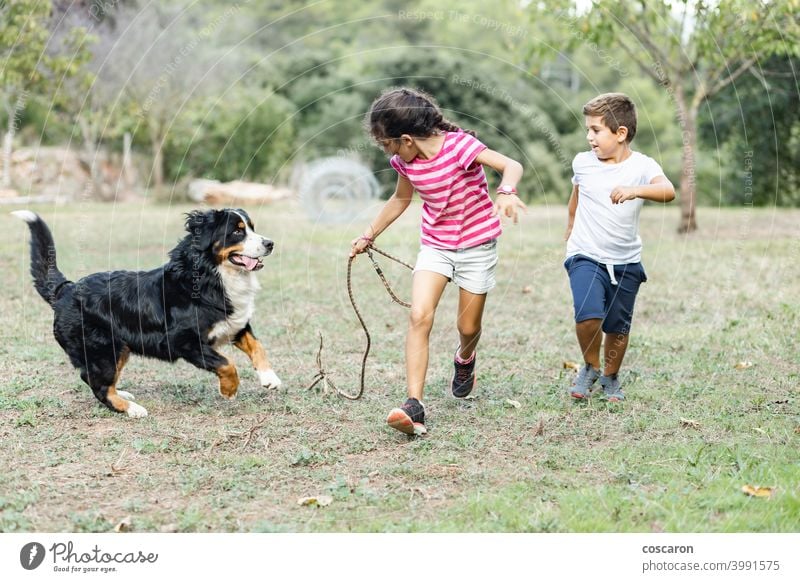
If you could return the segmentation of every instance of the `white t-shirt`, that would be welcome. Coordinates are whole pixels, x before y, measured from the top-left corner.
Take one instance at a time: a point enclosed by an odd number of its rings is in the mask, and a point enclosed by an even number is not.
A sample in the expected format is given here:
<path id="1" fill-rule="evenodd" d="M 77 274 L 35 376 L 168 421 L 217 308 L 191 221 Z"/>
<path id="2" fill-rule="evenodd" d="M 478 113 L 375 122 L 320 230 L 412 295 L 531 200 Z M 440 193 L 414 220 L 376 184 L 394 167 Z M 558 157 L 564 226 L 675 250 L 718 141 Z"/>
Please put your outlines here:
<path id="1" fill-rule="evenodd" d="M 633 186 L 649 184 L 654 177 L 665 175 L 659 164 L 651 158 L 635 151 L 624 161 L 615 164 L 601 162 L 592 150 L 577 154 L 573 161 L 573 174 L 572 183 L 579 187 L 579 198 L 572 231 L 567 243 L 566 256 L 583 255 L 601 263 L 613 265 L 640 262 L 642 246 L 638 231 L 639 214 L 644 201 L 639 198 L 619 204 L 612 204 L 610 194 L 616 186 Z"/>

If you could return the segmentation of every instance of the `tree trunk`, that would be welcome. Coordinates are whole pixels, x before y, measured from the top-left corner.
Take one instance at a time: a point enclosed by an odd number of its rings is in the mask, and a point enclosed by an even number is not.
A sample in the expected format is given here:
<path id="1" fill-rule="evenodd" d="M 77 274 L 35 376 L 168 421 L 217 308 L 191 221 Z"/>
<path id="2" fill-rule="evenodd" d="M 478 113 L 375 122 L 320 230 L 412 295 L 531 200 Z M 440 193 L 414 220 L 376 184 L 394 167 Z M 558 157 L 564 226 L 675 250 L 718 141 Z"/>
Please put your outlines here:
<path id="1" fill-rule="evenodd" d="M 689 233 L 697 230 L 696 215 L 696 164 L 695 153 L 697 145 L 697 131 L 696 126 L 697 108 L 688 106 L 684 93 L 682 85 L 675 85 L 675 96 L 682 133 L 682 168 L 679 189 L 681 216 L 678 232 Z"/>
<path id="2" fill-rule="evenodd" d="M 3 161 L 2 178 L 2 186 L 8 189 L 11 185 L 11 159 L 13 148 L 13 140 L 15 132 L 15 121 L 13 115 L 9 115 L 7 130 L 4 135 L 2 154 Z"/>
<path id="3" fill-rule="evenodd" d="M 162 144 L 163 140 L 154 135 L 151 140 L 151 144 L 153 153 L 153 166 L 152 170 L 153 182 L 153 187 L 159 192 L 163 186 L 164 176 L 163 164 L 164 165 Z"/>
<path id="4" fill-rule="evenodd" d="M 125 132 L 123 138 L 123 149 L 122 172 L 122 179 L 124 187 L 126 193 L 131 191 L 133 174 L 132 169 L 131 158 L 132 138 L 130 132 Z"/>
<path id="5" fill-rule="evenodd" d="M 93 128 L 84 116 L 78 115 L 76 120 L 81 132 L 83 143 L 83 164 L 88 169 L 92 186 L 92 197 L 97 200 L 106 201 L 106 194 L 101 174 L 98 170 L 98 159 L 99 149 L 95 137 L 96 133 Z"/>

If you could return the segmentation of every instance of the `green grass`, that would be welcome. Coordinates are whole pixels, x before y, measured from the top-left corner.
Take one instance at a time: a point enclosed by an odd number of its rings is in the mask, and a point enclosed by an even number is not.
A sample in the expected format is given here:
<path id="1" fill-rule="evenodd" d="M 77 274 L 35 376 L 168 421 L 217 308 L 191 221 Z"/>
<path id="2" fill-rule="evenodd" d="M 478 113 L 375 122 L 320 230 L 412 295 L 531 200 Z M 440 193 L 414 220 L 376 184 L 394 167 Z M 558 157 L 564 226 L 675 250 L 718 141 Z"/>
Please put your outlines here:
<path id="1" fill-rule="evenodd" d="M 356 403 L 305 389 L 314 378 L 319 329 L 325 334 L 324 362 L 337 385 L 355 392 L 364 339 L 346 295 L 345 272 L 349 242 L 379 207 L 370 208 L 351 226 L 312 225 L 291 203 L 251 210 L 258 231 L 276 240 L 276 251 L 259 274 L 262 288 L 253 324 L 285 386 L 280 391 L 263 391 L 243 354 L 231 351 L 243 378 L 238 398 L 230 403 L 218 397 L 214 376 L 189 366 L 132 358 L 123 373 L 120 388 L 134 393 L 151 415 L 134 421 L 100 407 L 51 336 L 52 313 L 31 288 L 26 226 L 7 215 L 0 216 L 0 309 L 5 315 L 0 348 L 0 531 L 108 531 L 129 515 L 134 531 L 334 531 L 729 532 L 800 531 L 800 364 L 797 329 L 800 322 L 799 211 L 700 209 L 702 231 L 688 238 L 675 234 L 676 208 L 646 207 L 641 215 L 648 283 L 642 287 L 623 378 L 629 401 L 620 406 L 569 401 L 564 360 L 578 360 L 568 284 L 562 264 L 564 208 L 534 207 L 518 227 L 505 227 L 497 285 L 486 305 L 476 401 L 456 402 L 443 397 L 455 338 L 455 290 L 445 293 L 431 339 L 431 359 L 426 396 L 429 436 L 410 440 L 383 425 L 387 410 L 403 401 L 406 311 L 392 303 L 365 259 L 355 262 L 354 290 L 374 338 L 364 398 Z M 100 270 L 158 267 L 181 234 L 183 208 L 135 204 L 40 208 L 55 233 L 60 268 L 72 279 Z M 379 246 L 411 262 L 418 246 L 416 207 L 380 238 Z M 406 270 L 380 260 L 401 297 L 408 297 L 410 279 Z M 749 498 L 740 491 L 745 484 L 777 487 L 772 499 Z M 330 494 L 334 502 L 323 508 L 298 506 L 299 497 Z"/>

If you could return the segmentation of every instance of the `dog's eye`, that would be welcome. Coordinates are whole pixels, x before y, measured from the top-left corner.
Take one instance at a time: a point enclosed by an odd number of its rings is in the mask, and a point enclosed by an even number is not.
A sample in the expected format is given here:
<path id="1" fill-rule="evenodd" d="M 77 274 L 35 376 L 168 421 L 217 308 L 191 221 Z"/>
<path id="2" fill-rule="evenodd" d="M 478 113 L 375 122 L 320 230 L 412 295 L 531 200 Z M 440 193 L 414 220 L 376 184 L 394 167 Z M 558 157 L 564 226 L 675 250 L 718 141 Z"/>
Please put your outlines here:
<path id="1" fill-rule="evenodd" d="M 233 231 L 233 234 L 238 235 L 244 234 L 244 232 L 242 229 L 238 228 Z"/>

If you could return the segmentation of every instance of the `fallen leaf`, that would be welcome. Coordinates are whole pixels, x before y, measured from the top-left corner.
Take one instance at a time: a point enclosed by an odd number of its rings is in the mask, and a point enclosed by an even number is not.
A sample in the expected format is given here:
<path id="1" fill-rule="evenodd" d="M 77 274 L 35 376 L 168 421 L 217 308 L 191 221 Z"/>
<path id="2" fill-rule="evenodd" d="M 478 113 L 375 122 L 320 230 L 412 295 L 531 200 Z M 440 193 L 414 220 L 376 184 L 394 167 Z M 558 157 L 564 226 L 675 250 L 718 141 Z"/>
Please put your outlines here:
<path id="1" fill-rule="evenodd" d="M 697 429 L 701 428 L 701 426 L 699 422 L 694 420 L 688 419 L 681 417 L 680 419 L 681 425 L 687 427 Z"/>
<path id="2" fill-rule="evenodd" d="M 744 485 L 742 487 L 742 491 L 749 496 L 765 498 L 770 498 L 773 494 L 776 488 L 772 487 L 764 487 L 760 486 Z"/>
<path id="3" fill-rule="evenodd" d="M 522 291 L 523 294 L 528 294 L 532 293 L 533 289 L 533 287 L 529 285 L 523 288 Z"/>
<path id="4" fill-rule="evenodd" d="M 741 361 L 737 363 L 736 363 L 734 367 L 736 369 L 740 370 L 747 369 L 753 366 L 753 363 L 748 361 Z"/>
<path id="5" fill-rule="evenodd" d="M 505 403 L 514 408 L 517 409 L 521 408 L 521 403 L 515 400 L 507 399 L 506 398 Z"/>
<path id="6" fill-rule="evenodd" d="M 132 529 L 132 520 L 131 516 L 128 516 L 123 519 L 114 527 L 114 531 L 119 533 L 130 532 Z"/>
<path id="7" fill-rule="evenodd" d="M 325 495 L 315 496 L 303 497 L 297 500 L 298 505 L 305 506 L 315 506 L 324 507 L 330 505 L 333 501 L 332 497 Z"/>
<path id="8" fill-rule="evenodd" d="M 544 432 L 544 420 L 540 418 L 535 428 L 534 429 L 534 436 L 542 436 Z"/>
<path id="9" fill-rule="evenodd" d="M 765 430 L 761 428 L 757 427 L 754 427 L 753 430 L 758 433 L 766 435 L 767 434 Z"/>
<path id="10" fill-rule="evenodd" d="M 568 369 L 579 370 L 580 368 L 579 364 L 575 362 L 571 361 L 564 361 L 563 363 L 563 367 L 564 369 Z"/>

